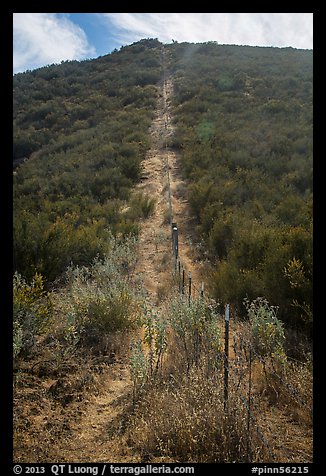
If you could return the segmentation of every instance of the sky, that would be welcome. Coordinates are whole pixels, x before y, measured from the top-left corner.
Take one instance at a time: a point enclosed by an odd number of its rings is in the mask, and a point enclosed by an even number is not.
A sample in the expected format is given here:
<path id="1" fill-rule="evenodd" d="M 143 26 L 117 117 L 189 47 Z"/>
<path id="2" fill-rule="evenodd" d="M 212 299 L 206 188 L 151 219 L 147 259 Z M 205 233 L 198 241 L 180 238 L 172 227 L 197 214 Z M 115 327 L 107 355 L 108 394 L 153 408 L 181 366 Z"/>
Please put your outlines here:
<path id="1" fill-rule="evenodd" d="M 220 44 L 285 47 L 304 49 L 313 49 L 313 13 L 308 13 L 13 13 L 13 72 L 17 73 L 68 60 L 82 60 L 105 55 L 116 49 L 144 38 L 157 38 L 164 43 L 171 43 L 172 41 L 196 43 L 210 41 L 216 41 Z"/>

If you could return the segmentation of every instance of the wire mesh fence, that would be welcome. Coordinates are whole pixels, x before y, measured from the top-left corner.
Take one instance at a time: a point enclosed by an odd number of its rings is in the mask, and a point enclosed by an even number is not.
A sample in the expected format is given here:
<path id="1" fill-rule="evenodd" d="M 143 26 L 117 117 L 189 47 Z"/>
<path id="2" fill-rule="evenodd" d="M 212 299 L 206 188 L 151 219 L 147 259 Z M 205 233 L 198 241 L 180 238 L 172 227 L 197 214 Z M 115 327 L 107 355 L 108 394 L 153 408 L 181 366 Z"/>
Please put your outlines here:
<path id="1" fill-rule="evenodd" d="M 296 408 L 296 424 L 312 423 L 312 392 L 307 392 L 310 397 L 310 402 L 306 391 L 304 395 L 300 395 L 300 390 L 292 385 L 290 381 L 292 375 L 291 370 L 286 362 L 279 363 L 273 354 L 263 355 L 255 349 L 248 327 L 243 336 L 242 330 L 233 333 L 233 355 L 229 362 L 230 384 L 239 397 L 243 404 L 247 408 L 248 432 L 248 441 L 255 432 L 266 449 L 272 461 L 277 461 L 278 457 L 275 450 L 289 461 L 293 456 L 293 450 L 286 436 L 287 430 L 283 427 L 281 436 L 279 431 L 275 432 L 275 426 L 270 415 L 271 407 L 276 416 L 283 416 L 283 421 L 291 422 L 290 418 L 286 419 L 284 413 L 284 407 L 288 416 Z"/>
<path id="2" fill-rule="evenodd" d="M 220 323 L 221 333 L 224 337 L 224 350 L 221 357 L 222 367 L 220 378 L 223 382 L 224 394 L 224 410 L 227 416 L 231 408 L 241 407 L 243 412 L 241 417 L 246 427 L 246 436 L 241 441 L 246 462 L 251 462 L 259 457 L 264 461 L 269 462 L 292 461 L 299 457 L 303 461 L 308 452 L 296 450 L 292 447 L 292 439 L 291 432 L 295 425 L 312 425 L 312 384 L 307 383 L 306 388 L 302 390 L 299 386 L 292 382 L 294 370 L 292 361 L 285 356 L 285 361 L 280 362 L 272 352 L 261 353 L 261 349 L 255 347 L 250 323 L 231 319 L 230 307 L 227 303 L 224 315 L 220 317 Z M 205 292 L 204 282 L 194 283 L 192 275 L 183 264 L 179 256 L 179 247 L 177 239 L 177 224 L 173 222 L 174 230 L 171 234 L 172 250 L 174 259 L 173 270 L 181 299 L 190 302 L 197 299 L 203 300 L 206 305 L 212 307 L 218 305 Z M 276 427 L 270 409 L 286 425 L 293 426 L 289 429 L 280 429 Z M 291 412 L 295 413 L 293 425 L 291 421 Z M 296 362 L 297 369 L 300 363 Z"/>

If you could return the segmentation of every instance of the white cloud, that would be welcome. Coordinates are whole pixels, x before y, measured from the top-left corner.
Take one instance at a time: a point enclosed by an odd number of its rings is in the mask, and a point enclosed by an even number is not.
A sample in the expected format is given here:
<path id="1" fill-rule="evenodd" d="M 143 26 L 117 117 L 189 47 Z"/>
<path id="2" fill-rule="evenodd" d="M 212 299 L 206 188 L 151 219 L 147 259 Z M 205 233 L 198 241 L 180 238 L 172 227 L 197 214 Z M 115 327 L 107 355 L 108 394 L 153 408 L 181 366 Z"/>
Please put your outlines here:
<path id="1" fill-rule="evenodd" d="M 58 14 L 48 13 L 13 13 L 13 61 L 14 73 L 39 67 L 47 64 L 58 63 L 65 60 L 81 59 L 95 55 L 95 49 L 89 44 L 84 31 L 65 16 L 58 16 Z"/>
<path id="2" fill-rule="evenodd" d="M 221 44 L 230 44 L 285 47 L 290 46 L 297 48 L 313 49 L 313 13 L 97 13 L 98 22 L 107 24 L 108 37 L 103 39 L 103 44 L 109 40 L 117 46 L 134 42 L 146 37 L 154 37 L 165 43 L 169 43 L 173 40 L 192 42 L 216 41 Z M 14 34 L 13 53 L 14 73 L 66 60 L 89 58 L 97 55 L 95 48 L 90 45 L 84 30 L 69 18 L 69 14 L 47 13 L 14 13 L 13 18 Z"/>
<path id="3" fill-rule="evenodd" d="M 290 46 L 297 48 L 313 49 L 313 13 L 307 13 L 104 13 L 100 15 L 105 18 L 118 30 L 117 35 L 121 41 L 125 44 L 147 37 L 156 37 L 163 42 L 171 42 L 172 40 L 193 42 L 216 41 L 221 44 L 234 44 L 283 47 Z"/>

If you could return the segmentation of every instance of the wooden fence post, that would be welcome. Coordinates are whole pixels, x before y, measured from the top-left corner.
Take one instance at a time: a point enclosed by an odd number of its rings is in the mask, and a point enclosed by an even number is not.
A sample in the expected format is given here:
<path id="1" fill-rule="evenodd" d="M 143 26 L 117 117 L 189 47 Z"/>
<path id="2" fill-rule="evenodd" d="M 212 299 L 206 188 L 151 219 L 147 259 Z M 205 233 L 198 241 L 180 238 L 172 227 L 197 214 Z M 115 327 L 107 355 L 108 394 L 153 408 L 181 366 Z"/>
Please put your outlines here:
<path id="1" fill-rule="evenodd" d="M 176 260 L 177 258 L 178 260 L 178 228 L 176 223 L 174 222 L 172 222 L 172 250 Z"/>
<path id="2" fill-rule="evenodd" d="M 204 297 L 204 283 L 202 280 L 201 285 L 200 294 L 200 298 L 203 299 Z"/>

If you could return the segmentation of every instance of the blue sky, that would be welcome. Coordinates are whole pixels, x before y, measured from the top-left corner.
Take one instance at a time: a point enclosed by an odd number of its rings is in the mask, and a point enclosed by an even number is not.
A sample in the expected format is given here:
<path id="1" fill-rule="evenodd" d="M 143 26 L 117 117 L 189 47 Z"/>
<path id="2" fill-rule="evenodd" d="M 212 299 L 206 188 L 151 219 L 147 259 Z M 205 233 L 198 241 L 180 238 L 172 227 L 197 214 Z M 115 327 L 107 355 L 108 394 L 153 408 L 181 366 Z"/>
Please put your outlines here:
<path id="1" fill-rule="evenodd" d="M 233 44 L 259 46 L 291 47 L 306 49 L 313 49 L 313 13 L 308 13 L 13 13 L 13 61 L 14 73 L 20 72 L 67 60 L 94 58 L 110 53 L 114 49 L 144 38 L 157 38 L 164 43 L 169 43 L 173 40 L 195 42 L 216 41 L 220 44 Z"/>

